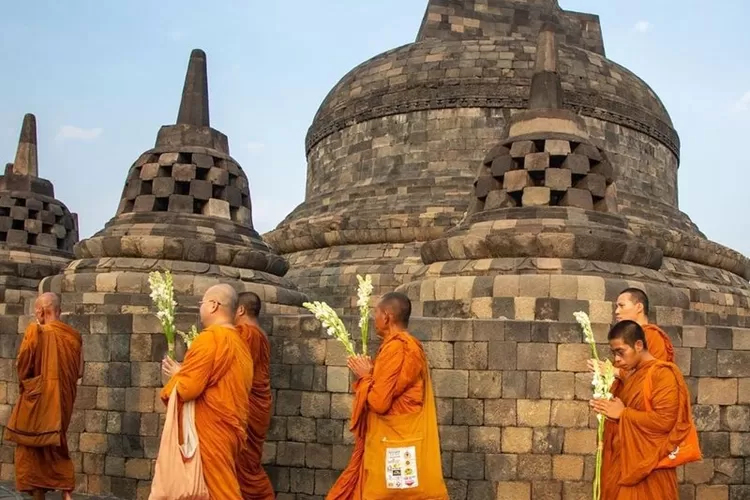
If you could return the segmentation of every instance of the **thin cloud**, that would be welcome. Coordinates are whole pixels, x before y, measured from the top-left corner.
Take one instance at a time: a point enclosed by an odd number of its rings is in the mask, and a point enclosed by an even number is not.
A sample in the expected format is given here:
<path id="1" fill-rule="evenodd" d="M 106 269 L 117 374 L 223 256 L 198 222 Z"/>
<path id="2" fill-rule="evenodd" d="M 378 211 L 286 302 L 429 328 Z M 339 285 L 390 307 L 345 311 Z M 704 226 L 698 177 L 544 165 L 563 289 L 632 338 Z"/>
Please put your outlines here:
<path id="1" fill-rule="evenodd" d="M 254 154 L 259 153 L 263 151 L 265 147 L 265 144 L 258 142 L 254 142 L 252 141 L 246 144 L 246 148 L 249 152 Z"/>
<path id="2" fill-rule="evenodd" d="M 750 91 L 744 92 L 744 95 L 735 103 L 734 107 L 735 111 L 742 112 L 750 111 Z"/>
<path id="3" fill-rule="evenodd" d="M 641 33 L 645 33 L 651 30 L 652 26 L 648 21 L 642 20 L 636 23 L 634 27 L 635 30 Z"/>
<path id="4" fill-rule="evenodd" d="M 61 127 L 57 134 L 56 139 L 59 142 L 69 140 L 76 140 L 89 141 L 97 139 L 102 134 L 103 130 L 100 128 L 96 128 L 86 129 L 70 125 L 66 125 Z"/>

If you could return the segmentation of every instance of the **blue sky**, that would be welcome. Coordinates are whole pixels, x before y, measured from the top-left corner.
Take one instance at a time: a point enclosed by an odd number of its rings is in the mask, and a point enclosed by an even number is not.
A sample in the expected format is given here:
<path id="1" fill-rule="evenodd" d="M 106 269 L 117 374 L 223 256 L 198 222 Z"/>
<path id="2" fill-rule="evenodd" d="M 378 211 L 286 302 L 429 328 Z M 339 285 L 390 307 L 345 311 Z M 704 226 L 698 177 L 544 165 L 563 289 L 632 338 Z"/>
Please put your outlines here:
<path id="1" fill-rule="evenodd" d="M 338 80 L 354 66 L 378 53 L 415 40 L 427 0 L 289 0 L 282 2 L 226 0 L 217 3 L 192 0 L 130 0 L 124 3 L 96 0 L 32 0 L 4 4 L 0 18 L 0 163 L 12 162 L 23 113 L 37 114 L 40 149 L 40 175 L 54 182 L 57 197 L 79 214 L 82 238 L 97 232 L 114 215 L 129 166 L 142 152 L 152 147 L 160 125 L 174 123 L 190 49 L 201 48 L 207 51 L 212 125 L 229 136 L 232 155 L 239 161 L 250 178 L 255 224 L 261 233 L 271 229 L 304 199 L 305 178 L 304 136 L 321 101 Z M 680 205 L 710 238 L 750 255 L 750 223 L 747 216 L 750 161 L 747 154 L 750 128 L 750 65 L 748 61 L 750 3 L 745 0 L 721 0 L 721 9 L 704 0 L 559 0 L 564 9 L 600 14 L 608 57 L 637 73 L 659 94 L 669 110 L 682 141 L 682 159 L 679 176 Z"/>

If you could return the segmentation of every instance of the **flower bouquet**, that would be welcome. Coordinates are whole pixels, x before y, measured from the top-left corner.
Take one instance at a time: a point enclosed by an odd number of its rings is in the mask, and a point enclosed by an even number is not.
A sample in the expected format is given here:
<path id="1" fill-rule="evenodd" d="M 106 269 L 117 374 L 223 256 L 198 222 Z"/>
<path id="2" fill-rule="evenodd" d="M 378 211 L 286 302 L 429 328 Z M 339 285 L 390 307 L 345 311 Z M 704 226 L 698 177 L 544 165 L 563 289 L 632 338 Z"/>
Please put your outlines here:
<path id="1" fill-rule="evenodd" d="M 185 343 L 187 348 L 189 349 L 192 343 L 198 335 L 199 333 L 195 325 L 191 325 L 191 330 L 187 333 L 180 330 L 176 330 L 177 334 L 179 334 Z"/>
<path id="2" fill-rule="evenodd" d="M 370 301 L 373 290 L 372 280 L 370 275 L 366 275 L 364 278 L 359 275 L 357 275 L 358 282 L 359 284 L 357 292 L 358 299 L 357 303 L 360 313 L 359 325 L 361 333 L 362 349 L 362 354 L 366 356 L 369 337 Z"/>
<path id="3" fill-rule="evenodd" d="M 356 352 L 351 336 L 339 316 L 327 303 L 315 301 L 311 303 L 307 302 L 303 303 L 303 307 L 310 311 L 321 323 L 329 335 L 339 341 L 343 345 L 349 356 L 355 356 Z M 357 292 L 358 299 L 357 303 L 360 313 L 360 317 L 359 324 L 362 342 L 362 354 L 367 356 L 367 346 L 369 331 L 369 319 L 370 315 L 369 306 L 370 299 L 373 289 L 372 281 L 369 274 L 364 277 L 357 275 L 359 284 Z"/>
<path id="4" fill-rule="evenodd" d="M 590 320 L 588 316 L 585 312 L 575 312 L 574 316 L 576 320 L 582 328 L 585 340 L 591 347 L 593 359 L 595 359 L 594 368 L 594 372 L 592 380 L 593 390 L 593 399 L 600 399 L 611 400 L 614 396 L 610 393 L 610 389 L 615 380 L 614 367 L 609 359 L 604 362 L 604 368 L 603 373 L 600 367 L 600 362 L 592 329 Z M 593 500 L 600 500 L 601 494 L 601 473 L 603 449 L 603 440 L 605 424 L 605 418 L 602 414 L 597 414 L 598 425 L 597 432 L 597 448 L 594 479 L 592 496 Z"/>
<path id="5" fill-rule="evenodd" d="M 176 329 L 175 324 L 175 311 L 178 303 L 174 300 L 174 293 L 173 278 L 170 271 L 165 271 L 163 275 L 157 271 L 149 273 L 149 283 L 151 291 L 150 297 L 157 308 L 156 315 L 160 322 L 167 341 L 168 352 L 168 356 L 173 359 L 175 358 L 175 334 L 179 334 L 189 348 L 192 342 L 198 334 L 197 328 L 193 325 L 190 332 L 186 333 Z"/>

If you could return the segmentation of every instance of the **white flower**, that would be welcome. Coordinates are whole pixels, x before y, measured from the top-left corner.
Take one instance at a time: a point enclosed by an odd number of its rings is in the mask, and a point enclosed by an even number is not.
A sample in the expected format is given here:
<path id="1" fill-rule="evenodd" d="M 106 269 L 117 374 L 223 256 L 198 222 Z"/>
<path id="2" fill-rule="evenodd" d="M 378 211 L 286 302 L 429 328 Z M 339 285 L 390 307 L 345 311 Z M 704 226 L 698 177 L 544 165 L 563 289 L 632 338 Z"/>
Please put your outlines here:
<path id="1" fill-rule="evenodd" d="M 590 321 L 589 316 L 584 312 L 580 311 L 574 313 L 574 317 L 581 327 L 583 331 L 585 341 L 589 343 L 595 343 L 595 340 Z"/>
<path id="2" fill-rule="evenodd" d="M 357 294 L 358 298 L 357 303 L 360 312 L 360 316 L 358 325 L 360 329 L 362 346 L 362 354 L 367 355 L 367 346 L 369 338 L 369 327 L 370 309 L 369 305 L 373 289 L 372 279 L 370 275 L 363 277 L 357 274 L 357 279 L 359 283 Z"/>
<path id="3" fill-rule="evenodd" d="M 365 307 L 369 307 L 370 298 L 372 294 L 373 290 L 373 286 L 371 276 L 367 274 L 364 278 L 357 274 L 357 279 L 359 283 L 357 294 L 358 297 L 357 306 L 361 308 Z"/>
<path id="4" fill-rule="evenodd" d="M 604 362 L 604 373 L 600 371 L 598 361 L 594 365 L 594 374 L 592 379 L 593 391 L 593 399 L 611 400 L 613 397 L 610 390 L 615 378 L 614 373 L 614 368 L 611 362 L 608 360 Z M 604 417 L 600 414 L 597 414 L 597 419 L 601 422 Z"/>
<path id="5" fill-rule="evenodd" d="M 311 303 L 307 302 L 302 305 L 311 312 L 312 312 L 326 330 L 327 334 L 342 343 L 349 354 L 354 355 L 354 347 L 349 334 L 340 318 L 332 308 L 324 302 L 316 302 Z"/>
<path id="6" fill-rule="evenodd" d="M 153 272 L 149 274 L 149 285 L 151 289 L 150 297 L 157 309 L 156 315 L 160 322 L 168 343 L 171 356 L 174 343 L 175 325 L 174 326 L 175 311 L 177 304 L 174 298 L 173 280 L 170 272 L 166 271 L 163 276 L 160 272 Z"/>

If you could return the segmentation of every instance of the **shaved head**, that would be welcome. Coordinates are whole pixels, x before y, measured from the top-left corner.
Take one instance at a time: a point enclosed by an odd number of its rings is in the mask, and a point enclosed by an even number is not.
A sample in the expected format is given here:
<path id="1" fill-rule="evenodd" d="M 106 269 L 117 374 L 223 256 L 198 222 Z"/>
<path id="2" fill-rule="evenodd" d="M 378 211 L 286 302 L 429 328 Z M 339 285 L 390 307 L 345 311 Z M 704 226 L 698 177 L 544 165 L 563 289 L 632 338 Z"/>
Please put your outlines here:
<path id="1" fill-rule="evenodd" d="M 218 284 L 220 285 L 215 285 L 209 288 L 204 295 L 204 301 L 215 300 L 221 305 L 226 307 L 233 315 L 236 312 L 238 300 L 238 296 L 236 290 L 231 285 L 225 284 Z"/>
<path id="2" fill-rule="evenodd" d="M 648 297 L 644 291 L 640 289 L 636 288 L 627 288 L 621 292 L 621 296 L 622 294 L 628 295 L 631 301 L 636 304 L 640 304 L 643 308 L 643 314 L 648 316 L 649 312 L 649 301 Z"/>
<path id="3" fill-rule="evenodd" d="M 201 307 L 200 312 L 203 325 L 208 326 L 219 323 L 233 323 L 235 315 L 237 310 L 238 298 L 236 290 L 230 285 L 226 284 L 219 284 L 211 287 L 206 291 L 201 302 Z"/>
<path id="4" fill-rule="evenodd" d="M 637 342 L 641 342 L 643 349 L 647 349 L 647 345 L 644 331 L 638 323 L 629 320 L 625 320 L 618 323 L 608 332 L 608 341 L 619 339 L 625 344 L 635 349 Z"/>
<path id="5" fill-rule="evenodd" d="M 36 303 L 44 307 L 53 307 L 59 310 L 60 306 L 60 300 L 58 295 L 52 292 L 44 292 L 36 299 Z"/>
<path id="6" fill-rule="evenodd" d="M 60 300 L 57 294 L 50 292 L 46 292 L 39 295 L 35 302 L 35 315 L 38 323 L 43 324 L 59 320 L 61 311 L 60 304 Z"/>
<path id="7" fill-rule="evenodd" d="M 261 307 L 262 303 L 260 298 L 255 292 L 244 292 L 239 294 L 238 299 L 238 314 L 256 318 L 260 315 Z"/>
<path id="8" fill-rule="evenodd" d="M 408 327 L 408 325 L 411 313 L 411 303 L 409 299 L 405 294 L 397 292 L 389 292 L 382 296 L 378 306 L 380 308 L 391 316 L 393 321 L 397 326 Z"/>
<path id="9" fill-rule="evenodd" d="M 610 349 L 614 358 L 614 364 L 616 368 L 627 370 L 635 369 L 643 362 L 653 358 L 648 351 L 644 330 L 637 322 L 629 320 L 625 320 L 619 322 L 613 326 L 608 335 Z"/>

